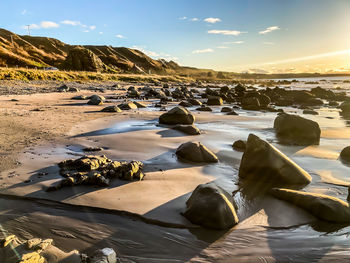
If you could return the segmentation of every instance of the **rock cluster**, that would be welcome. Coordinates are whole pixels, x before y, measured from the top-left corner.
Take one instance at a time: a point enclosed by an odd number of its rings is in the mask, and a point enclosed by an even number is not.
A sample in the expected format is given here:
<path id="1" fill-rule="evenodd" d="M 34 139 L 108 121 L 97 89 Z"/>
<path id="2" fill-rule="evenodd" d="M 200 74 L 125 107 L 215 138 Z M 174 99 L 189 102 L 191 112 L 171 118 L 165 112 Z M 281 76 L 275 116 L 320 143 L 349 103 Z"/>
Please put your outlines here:
<path id="1" fill-rule="evenodd" d="M 62 161 L 58 165 L 60 168 L 60 173 L 64 178 L 59 183 L 49 187 L 46 191 L 53 191 L 63 188 L 61 187 L 80 185 L 86 185 L 109 186 L 110 179 L 117 178 L 130 181 L 135 180 L 143 180 L 144 175 L 142 171 L 143 163 L 139 161 L 124 162 L 112 161 L 103 155 L 101 156 L 86 155 L 78 159 L 71 159 Z"/>

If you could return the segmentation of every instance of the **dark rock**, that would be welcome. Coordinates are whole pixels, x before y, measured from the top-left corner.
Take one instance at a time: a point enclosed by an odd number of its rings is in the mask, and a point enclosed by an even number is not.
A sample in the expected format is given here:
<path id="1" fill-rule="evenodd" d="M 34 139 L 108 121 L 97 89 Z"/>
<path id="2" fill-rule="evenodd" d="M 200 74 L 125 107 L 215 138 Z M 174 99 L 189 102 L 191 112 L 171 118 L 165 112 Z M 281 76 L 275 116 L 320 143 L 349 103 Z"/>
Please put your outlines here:
<path id="1" fill-rule="evenodd" d="M 210 112 L 213 110 L 211 108 L 203 105 L 200 107 L 195 109 L 198 111 L 205 111 Z"/>
<path id="2" fill-rule="evenodd" d="M 183 214 L 188 220 L 195 224 L 200 225 L 204 227 L 216 229 L 227 229 L 232 227 L 239 222 L 233 203 L 234 203 L 232 196 L 220 187 L 213 183 L 208 183 L 199 185 L 194 191 L 186 203 L 186 210 Z"/>
<path id="3" fill-rule="evenodd" d="M 229 112 L 233 111 L 233 109 L 229 107 L 223 107 L 221 110 L 221 112 Z"/>
<path id="4" fill-rule="evenodd" d="M 186 101 L 181 101 L 179 104 L 179 106 L 186 107 L 191 107 L 192 105 L 190 102 Z"/>
<path id="5" fill-rule="evenodd" d="M 146 108 L 148 107 L 144 104 L 140 102 L 135 101 L 133 102 L 137 107 L 138 108 Z"/>
<path id="6" fill-rule="evenodd" d="M 201 101 L 198 101 L 200 100 L 190 98 L 189 100 L 188 98 L 188 102 L 192 104 L 192 105 L 196 105 L 201 106 L 202 105 Z"/>
<path id="7" fill-rule="evenodd" d="M 193 125 L 176 125 L 176 126 L 172 128 L 176 130 L 177 130 L 189 135 L 198 135 L 200 134 L 200 130 L 196 127 Z"/>
<path id="8" fill-rule="evenodd" d="M 108 106 L 102 109 L 101 112 L 122 112 L 122 111 L 118 106 L 112 105 L 110 106 Z"/>
<path id="9" fill-rule="evenodd" d="M 82 151 L 91 152 L 101 151 L 104 149 L 100 147 L 87 147 L 82 149 L 84 150 Z"/>
<path id="10" fill-rule="evenodd" d="M 188 111 L 187 109 L 180 107 L 176 107 L 163 114 L 159 117 L 159 123 L 162 124 L 167 124 L 171 125 L 178 124 L 193 124 L 195 120 L 195 116 Z"/>
<path id="11" fill-rule="evenodd" d="M 305 109 L 304 111 L 303 109 L 303 114 L 316 115 L 318 115 L 318 112 L 315 111 L 310 109 Z"/>
<path id="12" fill-rule="evenodd" d="M 89 97 L 89 100 L 87 104 L 92 105 L 102 105 L 104 103 L 105 99 L 103 96 L 97 95 L 93 95 Z"/>
<path id="13" fill-rule="evenodd" d="M 87 96 L 83 95 L 78 95 L 80 96 L 75 96 L 70 99 L 74 100 L 86 100 L 89 98 Z"/>
<path id="14" fill-rule="evenodd" d="M 295 145 L 308 145 L 319 144 L 321 130 L 317 122 L 295 115 L 292 115 L 283 113 L 276 117 L 274 123 L 274 127 L 276 135 L 280 142 L 284 144 Z"/>
<path id="15" fill-rule="evenodd" d="M 235 150 L 244 152 L 246 148 L 246 141 L 240 140 L 238 140 L 234 142 L 232 146 Z"/>
<path id="16" fill-rule="evenodd" d="M 138 108 L 137 105 L 136 106 L 134 102 L 124 102 L 126 103 L 122 103 L 117 106 L 122 110 L 127 110 L 136 109 Z"/>
<path id="17" fill-rule="evenodd" d="M 201 163 L 205 163 L 218 162 L 218 157 L 207 148 L 205 146 L 198 142 L 188 142 L 179 146 L 177 150 L 176 151 L 176 155 L 181 159 L 182 159 L 193 162 Z"/>
<path id="18" fill-rule="evenodd" d="M 350 146 L 345 147 L 342 151 L 341 150 L 340 157 L 342 160 L 350 163 Z"/>
<path id="19" fill-rule="evenodd" d="M 252 134 L 250 134 L 247 142 L 245 151 L 242 157 L 239 172 L 239 177 L 244 179 L 262 181 L 273 184 L 279 184 L 279 183 L 291 185 L 304 185 L 310 183 L 312 179 L 310 175 L 285 155 L 276 148 L 267 142 Z"/>
<path id="20" fill-rule="evenodd" d="M 207 105 L 222 105 L 223 103 L 223 101 L 221 97 L 215 96 L 209 96 L 207 101 Z"/>

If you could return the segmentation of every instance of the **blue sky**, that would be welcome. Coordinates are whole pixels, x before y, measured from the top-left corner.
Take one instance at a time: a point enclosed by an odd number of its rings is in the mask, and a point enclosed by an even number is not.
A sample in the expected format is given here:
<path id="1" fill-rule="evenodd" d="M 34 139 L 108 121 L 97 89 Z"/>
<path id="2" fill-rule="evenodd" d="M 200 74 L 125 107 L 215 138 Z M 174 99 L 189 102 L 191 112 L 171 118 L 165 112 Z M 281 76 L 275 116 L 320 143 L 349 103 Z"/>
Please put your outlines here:
<path id="1" fill-rule="evenodd" d="M 84 44 L 122 46 L 138 48 L 155 58 L 173 59 L 183 65 L 229 71 L 252 71 L 261 72 L 350 70 L 350 0 L 147 0 L 102 0 L 98 1 L 64 0 L 57 1 L 27 0 L 0 0 L 0 26 L 18 34 L 28 34 L 25 25 L 31 24 L 31 34 L 56 38 L 70 44 Z"/>

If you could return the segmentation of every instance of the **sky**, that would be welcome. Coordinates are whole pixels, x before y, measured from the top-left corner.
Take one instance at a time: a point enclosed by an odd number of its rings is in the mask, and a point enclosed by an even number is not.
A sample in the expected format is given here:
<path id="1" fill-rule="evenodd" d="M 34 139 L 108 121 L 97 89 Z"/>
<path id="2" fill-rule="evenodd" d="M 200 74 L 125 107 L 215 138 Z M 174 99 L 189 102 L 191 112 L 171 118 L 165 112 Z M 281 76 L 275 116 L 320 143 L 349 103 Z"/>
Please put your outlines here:
<path id="1" fill-rule="evenodd" d="M 21 35 L 28 34 L 28 24 L 31 35 L 53 37 L 69 44 L 80 44 L 122 46 L 139 49 L 155 59 L 162 58 L 175 61 L 182 65 L 223 71 L 265 73 L 304 72 L 350 72 L 350 0 L 145 0 L 50 0 L 0 0 L 0 27 Z"/>

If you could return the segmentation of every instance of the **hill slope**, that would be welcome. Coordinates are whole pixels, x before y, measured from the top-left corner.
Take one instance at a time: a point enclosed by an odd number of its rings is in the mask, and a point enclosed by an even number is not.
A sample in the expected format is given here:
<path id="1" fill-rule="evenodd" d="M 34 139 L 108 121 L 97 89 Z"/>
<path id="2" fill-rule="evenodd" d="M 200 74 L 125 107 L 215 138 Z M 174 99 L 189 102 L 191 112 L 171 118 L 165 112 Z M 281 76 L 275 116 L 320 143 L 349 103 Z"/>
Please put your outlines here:
<path id="1" fill-rule="evenodd" d="M 17 67 L 27 67 L 32 68 L 37 67 L 41 68 L 46 67 L 56 67 L 63 70 L 92 71 L 103 72 L 124 72 L 141 73 L 145 72 L 160 73 L 173 73 L 181 71 L 181 67 L 176 63 L 172 61 L 168 62 L 164 60 L 156 60 L 151 58 L 139 50 L 122 47 L 100 46 L 94 46 L 90 45 L 84 46 L 76 46 L 67 44 L 53 38 L 28 36 L 21 36 L 6 30 L 0 28 L 0 66 Z"/>

